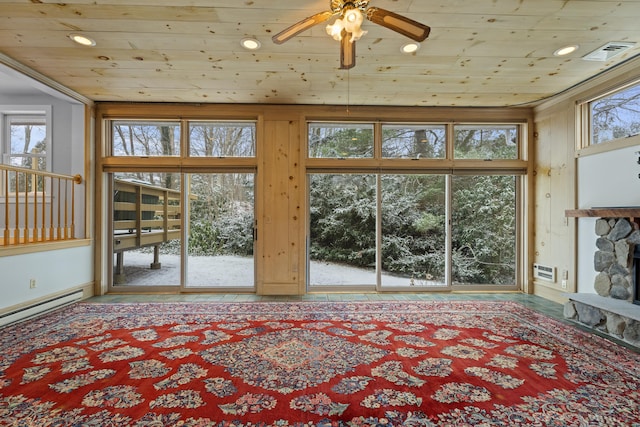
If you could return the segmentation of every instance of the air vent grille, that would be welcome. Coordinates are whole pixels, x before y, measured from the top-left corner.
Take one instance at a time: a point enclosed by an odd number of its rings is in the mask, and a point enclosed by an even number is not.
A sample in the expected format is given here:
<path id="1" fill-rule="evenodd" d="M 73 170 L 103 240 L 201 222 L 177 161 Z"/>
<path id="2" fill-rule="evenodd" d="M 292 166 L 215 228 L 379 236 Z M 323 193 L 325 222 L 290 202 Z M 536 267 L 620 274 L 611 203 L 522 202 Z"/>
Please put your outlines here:
<path id="1" fill-rule="evenodd" d="M 547 266 L 539 264 L 533 263 L 533 273 L 534 279 L 538 279 L 548 281 L 554 283 L 556 282 L 556 271 L 555 267 Z"/>
<path id="2" fill-rule="evenodd" d="M 618 55 L 631 48 L 636 44 L 632 42 L 609 42 L 604 45 L 593 51 L 583 57 L 584 60 L 593 61 L 605 61 L 617 55 Z"/>

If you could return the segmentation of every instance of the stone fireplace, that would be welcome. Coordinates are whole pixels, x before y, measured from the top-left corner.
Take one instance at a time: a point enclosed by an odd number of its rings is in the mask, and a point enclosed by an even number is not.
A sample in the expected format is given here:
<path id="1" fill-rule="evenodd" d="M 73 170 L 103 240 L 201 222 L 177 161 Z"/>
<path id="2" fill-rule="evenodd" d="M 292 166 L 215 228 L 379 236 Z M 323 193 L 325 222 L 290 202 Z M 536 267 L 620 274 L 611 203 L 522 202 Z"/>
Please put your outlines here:
<path id="1" fill-rule="evenodd" d="M 569 301 L 565 305 L 563 314 L 566 318 L 640 347 L 640 275 L 640 226 L 635 218 L 613 217 L 602 217 L 596 220 L 595 231 L 597 238 L 594 259 L 594 268 L 597 273 L 594 283 L 595 294 L 568 294 Z"/>

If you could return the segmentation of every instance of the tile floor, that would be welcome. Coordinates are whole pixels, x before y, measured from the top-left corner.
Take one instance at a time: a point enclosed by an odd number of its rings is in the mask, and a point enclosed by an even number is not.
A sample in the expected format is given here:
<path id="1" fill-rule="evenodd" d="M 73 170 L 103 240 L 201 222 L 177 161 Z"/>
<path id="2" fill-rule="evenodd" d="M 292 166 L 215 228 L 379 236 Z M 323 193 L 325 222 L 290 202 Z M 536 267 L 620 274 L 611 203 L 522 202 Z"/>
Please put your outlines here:
<path id="1" fill-rule="evenodd" d="M 529 308 L 590 333 L 599 335 L 617 344 L 630 349 L 635 352 L 640 352 L 639 348 L 634 347 L 624 342 L 564 319 L 562 305 L 558 303 L 536 296 L 513 292 L 511 293 L 461 293 L 457 294 L 443 293 L 311 293 L 303 295 L 285 296 L 261 296 L 253 294 L 211 294 L 207 293 L 163 294 L 111 294 L 90 298 L 88 302 L 112 303 L 129 302 L 250 302 L 273 301 L 400 301 L 466 300 L 513 301 L 518 302 Z"/>
<path id="2" fill-rule="evenodd" d="M 97 302 L 234 302 L 285 301 L 398 301 L 412 300 L 417 301 L 444 300 L 483 300 L 506 301 L 517 301 L 530 308 L 554 318 L 563 320 L 563 305 L 533 295 L 529 295 L 513 292 L 515 293 L 465 293 L 455 294 L 433 293 L 311 293 L 304 295 L 282 296 L 262 296 L 251 294 L 121 294 L 110 294 L 93 298 L 88 301 Z"/>

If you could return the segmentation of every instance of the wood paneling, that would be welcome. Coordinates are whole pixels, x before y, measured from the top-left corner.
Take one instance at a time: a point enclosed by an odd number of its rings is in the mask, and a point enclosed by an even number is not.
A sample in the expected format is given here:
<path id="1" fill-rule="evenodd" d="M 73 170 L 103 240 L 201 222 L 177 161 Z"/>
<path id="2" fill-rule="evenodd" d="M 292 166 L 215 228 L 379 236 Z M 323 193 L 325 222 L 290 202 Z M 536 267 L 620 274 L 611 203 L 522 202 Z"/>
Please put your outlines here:
<path id="1" fill-rule="evenodd" d="M 259 241 L 261 245 L 263 257 L 262 277 L 258 279 L 258 293 L 267 295 L 282 294 L 304 294 L 304 267 L 301 255 L 303 243 L 299 232 L 303 224 L 304 213 L 301 209 L 302 190 L 299 184 L 301 177 L 299 162 L 299 125 L 298 121 L 268 120 L 265 124 L 265 140 L 263 170 L 263 183 L 264 187 L 262 225 L 258 224 Z"/>
<path id="2" fill-rule="evenodd" d="M 416 54 L 401 55 L 399 47 L 409 39 L 366 20 L 363 26 L 369 32 L 356 43 L 357 65 L 349 71 L 339 70 L 339 45 L 327 35 L 322 23 L 283 44 L 275 46 L 270 37 L 304 17 L 328 9 L 329 0 L 294 2 L 282 0 L 239 2 L 192 0 L 160 0 L 150 3 L 119 0 L 75 0 L 60 2 L 21 0 L 0 0 L 0 52 L 94 101 L 184 102 L 228 103 L 393 105 L 412 106 L 468 106 L 472 107 L 524 105 L 546 99 L 640 53 L 640 45 L 606 62 L 583 61 L 580 57 L 610 41 L 640 41 L 640 8 L 637 1 L 580 1 L 540 0 L 528 2 L 509 0 L 448 1 L 372 0 L 370 5 L 391 10 L 431 26 L 432 32 Z M 76 45 L 67 37 L 70 32 L 82 32 L 96 40 L 97 46 L 89 48 Z M 553 57 L 552 52 L 564 44 L 580 44 L 580 51 L 565 58 Z M 251 36 L 263 43 L 261 49 L 253 53 L 240 47 L 240 39 Z"/>

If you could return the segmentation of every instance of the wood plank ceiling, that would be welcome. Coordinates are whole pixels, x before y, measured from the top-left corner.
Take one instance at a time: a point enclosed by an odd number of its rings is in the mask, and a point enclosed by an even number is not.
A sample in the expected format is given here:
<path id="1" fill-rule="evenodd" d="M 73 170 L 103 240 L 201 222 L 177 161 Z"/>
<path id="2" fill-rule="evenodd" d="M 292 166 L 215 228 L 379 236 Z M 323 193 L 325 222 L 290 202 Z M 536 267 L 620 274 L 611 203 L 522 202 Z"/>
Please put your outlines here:
<path id="1" fill-rule="evenodd" d="M 329 0 L 69 0 L 62 3 L 45 0 L 0 0 L 0 53 L 93 100 L 106 101 L 310 104 L 430 106 L 510 106 L 536 103 L 635 56 L 640 53 L 640 1 L 621 0 L 371 0 L 370 5 L 390 10 L 431 26 L 431 34 L 415 54 L 406 55 L 399 49 L 409 39 L 366 20 L 362 27 L 369 32 L 357 44 L 357 64 L 349 71 L 339 69 L 339 44 L 326 34 L 323 23 L 278 46 L 270 40 L 274 34 L 307 16 L 329 9 Z M 586 61 L 581 57 L 609 42 L 634 42 L 636 46 L 604 62 Z M 96 40 L 96 47 L 85 47 L 72 43 L 67 34 L 78 31 Z M 258 51 L 247 51 L 240 46 L 240 39 L 253 36 L 262 43 Z M 578 51 L 562 58 L 552 55 L 561 46 L 579 44 Z"/>

